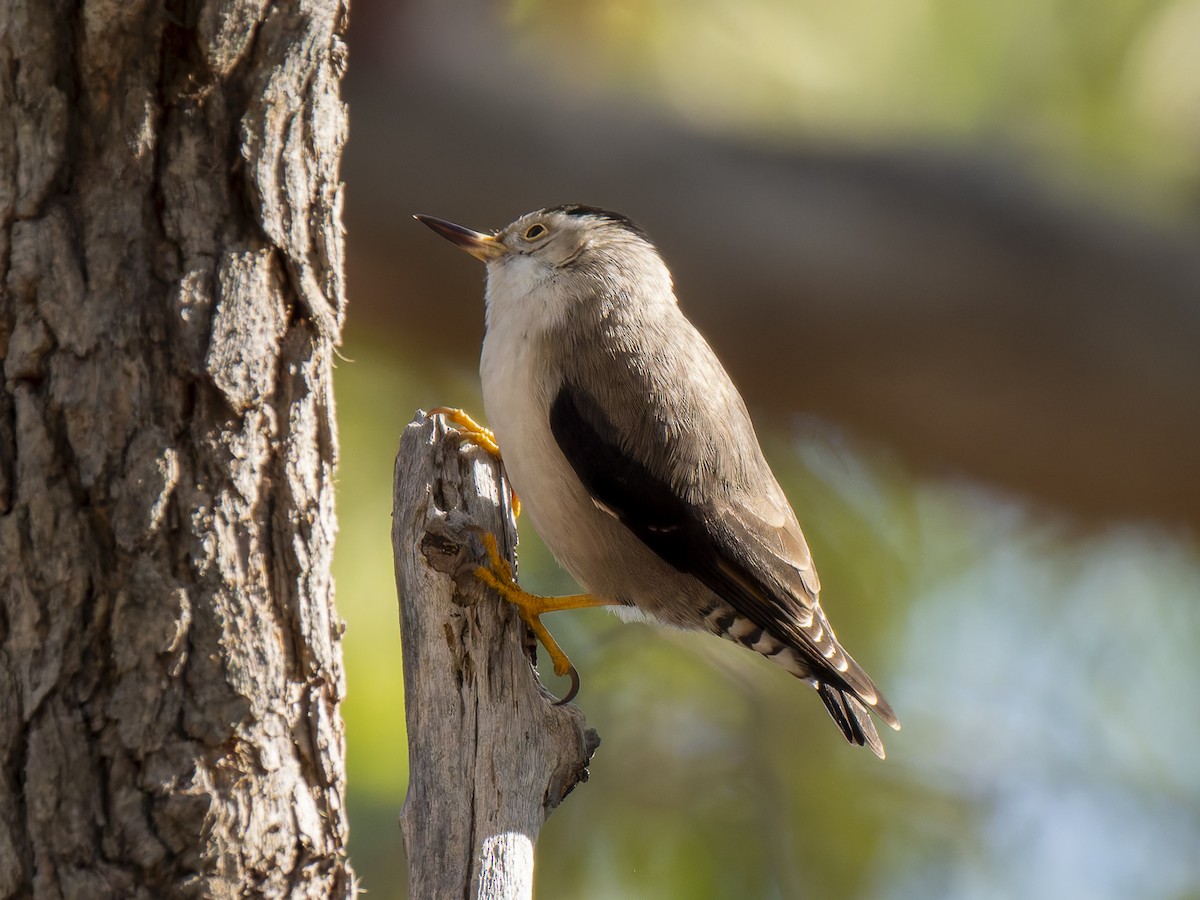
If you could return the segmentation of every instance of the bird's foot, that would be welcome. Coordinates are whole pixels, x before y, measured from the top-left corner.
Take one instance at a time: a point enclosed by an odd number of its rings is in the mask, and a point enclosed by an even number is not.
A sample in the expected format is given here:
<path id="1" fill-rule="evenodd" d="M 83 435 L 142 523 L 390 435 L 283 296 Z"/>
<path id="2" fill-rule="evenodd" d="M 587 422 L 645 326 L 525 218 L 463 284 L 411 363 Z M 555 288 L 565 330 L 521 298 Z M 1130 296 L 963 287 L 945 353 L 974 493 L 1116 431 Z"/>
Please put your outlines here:
<path id="1" fill-rule="evenodd" d="M 586 594 L 560 597 L 544 597 L 526 592 L 516 583 L 510 565 L 499 553 L 495 535 L 485 531 L 481 538 L 489 559 L 490 566 L 478 566 L 473 573 L 478 579 L 498 592 L 503 598 L 517 607 L 518 613 L 547 651 L 557 676 L 570 676 L 572 684 L 566 696 L 557 701 L 559 705 L 570 702 L 578 693 L 580 682 L 578 672 L 556 641 L 539 619 L 546 612 L 612 605 L 613 601 Z"/>
<path id="2" fill-rule="evenodd" d="M 499 460 L 502 456 L 493 431 L 477 422 L 461 408 L 437 407 L 430 410 L 428 414 L 430 417 L 439 415 L 445 418 L 447 422 L 452 424 L 463 434 L 468 436 L 475 443 Z"/>
<path id="3" fill-rule="evenodd" d="M 437 407 L 429 411 L 428 416 L 441 416 L 456 427 L 459 433 L 483 449 L 498 460 L 502 461 L 501 452 L 493 431 L 477 422 L 461 408 Z M 513 516 L 519 518 L 521 510 L 521 502 L 515 491 L 510 488 Z"/>

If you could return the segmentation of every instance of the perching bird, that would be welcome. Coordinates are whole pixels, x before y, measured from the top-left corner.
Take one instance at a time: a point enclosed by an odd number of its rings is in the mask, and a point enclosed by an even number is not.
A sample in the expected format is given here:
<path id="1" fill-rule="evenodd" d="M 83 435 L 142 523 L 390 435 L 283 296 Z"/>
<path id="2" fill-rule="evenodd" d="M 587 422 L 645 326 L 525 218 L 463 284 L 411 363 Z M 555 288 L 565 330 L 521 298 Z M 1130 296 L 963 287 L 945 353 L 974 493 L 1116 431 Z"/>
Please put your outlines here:
<path id="1" fill-rule="evenodd" d="M 706 630 L 760 653 L 814 687 L 847 740 L 885 755 L 869 711 L 897 730 L 897 716 L 862 668 L 841 648 L 818 600 L 820 583 L 796 516 L 765 460 L 744 402 L 708 344 L 678 308 L 669 271 L 645 232 L 623 215 L 582 205 L 567 205 L 526 214 L 494 235 L 482 234 L 436 218 L 416 218 L 487 265 L 486 331 L 480 364 L 485 410 L 512 486 L 552 554 L 589 594 L 564 598 L 538 598 L 518 588 L 493 549 L 492 568 L 476 573 L 518 606 L 550 654 L 558 674 L 575 671 L 538 618 L 545 611 L 611 604 L 626 618 L 646 617 L 677 628 Z M 453 418 L 487 442 L 490 433 L 456 410 Z"/>

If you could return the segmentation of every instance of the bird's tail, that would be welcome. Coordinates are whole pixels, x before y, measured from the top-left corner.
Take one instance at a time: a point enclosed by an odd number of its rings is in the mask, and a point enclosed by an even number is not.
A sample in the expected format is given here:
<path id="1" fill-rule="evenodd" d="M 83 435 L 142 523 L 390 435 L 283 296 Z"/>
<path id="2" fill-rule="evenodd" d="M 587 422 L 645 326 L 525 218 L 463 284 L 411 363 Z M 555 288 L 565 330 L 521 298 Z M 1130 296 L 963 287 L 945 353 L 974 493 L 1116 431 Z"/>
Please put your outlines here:
<path id="1" fill-rule="evenodd" d="M 839 666 L 835 667 L 823 654 L 807 653 L 760 627 L 750 619 L 737 613 L 729 606 L 723 604 L 706 617 L 706 623 L 712 632 L 761 654 L 815 688 L 831 717 L 849 743 L 868 747 L 881 759 L 885 758 L 885 751 L 870 713 L 874 712 L 883 722 L 898 731 L 900 724 L 892 708 L 863 669 L 836 643 Z M 822 614 L 818 613 L 828 636 L 826 640 L 832 640 L 832 632 Z M 844 660 L 845 670 L 839 667 Z"/>
<path id="2" fill-rule="evenodd" d="M 868 746 L 878 758 L 884 759 L 886 754 L 872 719 L 866 708 L 856 695 L 827 683 L 817 683 L 817 691 L 827 710 L 848 741 L 859 746 Z"/>

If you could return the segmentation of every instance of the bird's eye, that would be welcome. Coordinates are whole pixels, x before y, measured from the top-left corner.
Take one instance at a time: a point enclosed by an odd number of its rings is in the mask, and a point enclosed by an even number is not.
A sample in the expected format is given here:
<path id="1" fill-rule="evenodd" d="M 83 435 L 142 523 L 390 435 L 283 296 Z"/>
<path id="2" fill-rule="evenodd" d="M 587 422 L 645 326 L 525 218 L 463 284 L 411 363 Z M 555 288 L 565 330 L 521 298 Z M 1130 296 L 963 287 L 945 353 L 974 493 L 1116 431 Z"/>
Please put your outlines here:
<path id="1" fill-rule="evenodd" d="M 546 234 L 547 230 L 545 226 L 539 223 L 535 223 L 528 228 L 524 234 L 524 239 L 528 241 L 536 240 Z"/>

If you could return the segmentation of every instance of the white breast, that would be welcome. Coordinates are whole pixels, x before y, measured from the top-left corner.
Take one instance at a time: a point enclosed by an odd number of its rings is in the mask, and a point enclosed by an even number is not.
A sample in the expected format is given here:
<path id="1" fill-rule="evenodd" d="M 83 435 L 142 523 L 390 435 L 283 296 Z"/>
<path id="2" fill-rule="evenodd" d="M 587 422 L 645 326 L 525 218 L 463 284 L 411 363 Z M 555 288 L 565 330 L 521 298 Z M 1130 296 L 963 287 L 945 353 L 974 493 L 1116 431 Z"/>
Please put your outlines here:
<path id="1" fill-rule="evenodd" d="M 548 414 L 551 387 L 535 366 L 536 345 L 527 332 L 512 327 L 511 319 L 491 322 L 484 340 L 480 369 L 485 410 L 489 425 L 495 432 L 503 454 L 506 471 L 524 506 L 539 520 L 546 504 L 542 497 L 547 491 L 547 469 L 559 467 L 555 455 L 559 456 L 549 427 Z"/>
<path id="2" fill-rule="evenodd" d="M 485 410 L 490 427 L 495 431 L 510 482 L 520 498 L 523 509 L 553 555 L 587 591 L 608 596 L 623 593 L 604 576 L 613 569 L 612 557 L 623 552 L 623 544 L 632 538 L 616 520 L 596 507 L 557 445 L 549 426 L 549 408 L 560 385 L 560 376 L 542 338 L 545 317 L 535 324 L 533 314 L 541 298 L 535 293 L 489 317 L 480 366 Z"/>
<path id="3" fill-rule="evenodd" d="M 579 503 L 582 488 L 557 447 L 549 427 L 549 406 L 557 386 L 553 373 L 548 371 L 539 349 L 542 323 L 534 314 L 540 304 L 537 295 L 528 295 L 497 310 L 493 284 L 489 284 L 489 307 L 488 326 L 483 345 L 480 370 L 485 410 L 490 427 L 495 431 L 509 479 L 538 530 L 554 550 L 551 534 L 561 531 L 563 523 L 574 511 L 560 508 Z"/>

